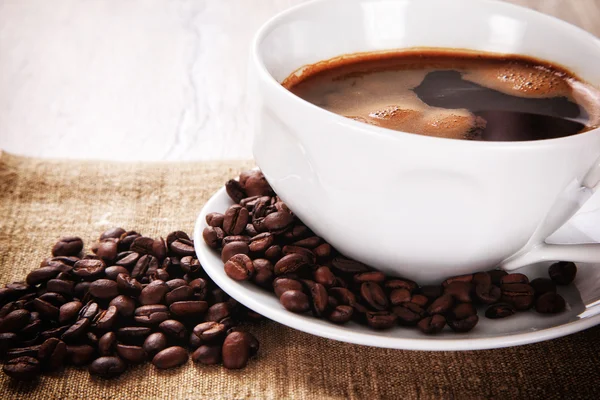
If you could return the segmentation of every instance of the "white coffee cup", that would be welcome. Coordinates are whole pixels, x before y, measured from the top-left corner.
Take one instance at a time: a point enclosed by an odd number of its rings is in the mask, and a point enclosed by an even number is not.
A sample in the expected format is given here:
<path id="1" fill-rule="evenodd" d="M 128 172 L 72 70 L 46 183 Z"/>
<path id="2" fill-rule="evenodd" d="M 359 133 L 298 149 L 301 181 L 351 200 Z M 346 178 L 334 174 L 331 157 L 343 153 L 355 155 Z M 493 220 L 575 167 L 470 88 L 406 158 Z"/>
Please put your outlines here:
<path id="1" fill-rule="evenodd" d="M 250 75 L 256 107 L 254 158 L 277 193 L 307 225 L 345 255 L 368 264 L 390 274 L 403 276 L 423 282 L 439 281 L 442 277 L 500 267 L 510 270 L 542 260 L 600 261 L 600 244 L 548 245 L 544 240 L 571 217 L 589 197 L 600 179 L 600 129 L 557 139 L 522 142 L 485 142 L 437 138 L 388 130 L 348 119 L 310 104 L 283 88 L 279 83 L 299 67 L 345 54 L 417 47 L 454 48 L 532 56 L 564 66 L 589 83 L 600 87 L 600 40 L 582 30 L 550 16 L 506 3 L 482 0 L 316 0 L 293 8 L 268 21 L 256 35 L 251 52 Z"/>

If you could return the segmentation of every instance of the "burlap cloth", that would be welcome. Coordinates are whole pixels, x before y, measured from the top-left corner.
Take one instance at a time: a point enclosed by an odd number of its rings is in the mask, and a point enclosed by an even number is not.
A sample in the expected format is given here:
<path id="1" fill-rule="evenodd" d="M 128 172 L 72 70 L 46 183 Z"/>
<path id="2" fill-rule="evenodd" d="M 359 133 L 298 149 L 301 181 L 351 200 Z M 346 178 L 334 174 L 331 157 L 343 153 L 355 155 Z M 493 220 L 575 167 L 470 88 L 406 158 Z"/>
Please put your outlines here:
<path id="1" fill-rule="evenodd" d="M 378 349 L 336 342 L 296 331 L 267 320 L 252 329 L 262 344 L 259 356 L 242 371 L 229 371 L 219 366 L 210 367 L 195 365 L 191 361 L 184 367 L 168 371 L 159 371 L 149 364 L 131 368 L 117 380 L 105 381 L 92 379 L 85 369 L 68 368 L 53 376 L 44 376 L 35 384 L 15 383 L 2 374 L 0 378 L 0 398 L 47 399 L 195 398 L 210 399 L 266 398 L 273 399 L 327 399 L 427 398 L 464 399 L 486 398 L 507 399 L 600 398 L 600 328 L 596 327 L 567 337 L 533 345 L 486 351 L 452 352 L 424 352 Z M 3 153 L 0 157 L 0 285 L 21 279 L 47 255 L 54 241 L 63 234 L 78 234 L 90 244 L 106 227 L 119 226 L 153 236 L 165 235 L 176 228 L 192 233 L 195 219 L 204 202 L 227 180 L 252 163 L 247 162 L 175 163 L 118 163 L 33 160 Z"/>

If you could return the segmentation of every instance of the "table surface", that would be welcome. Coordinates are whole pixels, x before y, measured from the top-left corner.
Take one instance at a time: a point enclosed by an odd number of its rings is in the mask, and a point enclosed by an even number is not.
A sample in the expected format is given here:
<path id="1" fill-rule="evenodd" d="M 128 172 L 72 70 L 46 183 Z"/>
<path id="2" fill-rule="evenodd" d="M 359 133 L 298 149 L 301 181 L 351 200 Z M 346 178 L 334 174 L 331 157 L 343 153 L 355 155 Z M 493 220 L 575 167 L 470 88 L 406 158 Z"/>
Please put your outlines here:
<path id="1" fill-rule="evenodd" d="M 0 0 L 0 150 L 38 157 L 121 160 L 193 160 L 251 158 L 252 128 L 249 121 L 249 105 L 252 100 L 246 96 L 246 71 L 249 41 L 260 25 L 276 13 L 304 0 L 63 0 Z M 600 36 L 600 0 L 514 0 L 510 2 L 531 7 L 578 25 Z"/>

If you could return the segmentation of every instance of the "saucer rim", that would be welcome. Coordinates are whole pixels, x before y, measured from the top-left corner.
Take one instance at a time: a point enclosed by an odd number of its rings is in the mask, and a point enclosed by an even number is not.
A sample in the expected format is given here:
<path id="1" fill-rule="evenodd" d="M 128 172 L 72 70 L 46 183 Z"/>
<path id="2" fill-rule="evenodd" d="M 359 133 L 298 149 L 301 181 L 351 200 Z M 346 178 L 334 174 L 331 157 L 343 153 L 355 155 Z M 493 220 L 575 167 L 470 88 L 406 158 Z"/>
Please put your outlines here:
<path id="1" fill-rule="evenodd" d="M 283 308 L 266 305 L 255 298 L 253 290 L 257 289 L 248 282 L 237 282 L 227 277 L 224 272 L 218 273 L 216 267 L 222 269 L 222 263 L 215 264 L 210 258 L 210 254 L 214 255 L 214 250 L 207 246 L 202 238 L 202 230 L 207 226 L 205 218 L 207 213 L 216 211 L 215 204 L 221 201 L 224 196 L 229 200 L 224 187 L 215 192 L 202 208 L 196 220 L 194 228 L 194 243 L 196 255 L 207 274 L 218 286 L 230 296 L 245 306 L 267 318 L 297 330 L 314 335 L 338 341 L 374 347 L 409 350 L 438 351 L 448 351 L 479 350 L 501 348 L 536 343 L 572 334 L 600 324 L 600 313 L 573 321 L 548 328 L 528 332 L 479 338 L 466 337 L 453 339 L 441 338 L 430 338 L 426 336 L 417 339 L 411 338 L 387 337 L 360 332 L 354 332 L 345 327 L 332 324 L 328 326 L 313 317 L 291 313 Z"/>

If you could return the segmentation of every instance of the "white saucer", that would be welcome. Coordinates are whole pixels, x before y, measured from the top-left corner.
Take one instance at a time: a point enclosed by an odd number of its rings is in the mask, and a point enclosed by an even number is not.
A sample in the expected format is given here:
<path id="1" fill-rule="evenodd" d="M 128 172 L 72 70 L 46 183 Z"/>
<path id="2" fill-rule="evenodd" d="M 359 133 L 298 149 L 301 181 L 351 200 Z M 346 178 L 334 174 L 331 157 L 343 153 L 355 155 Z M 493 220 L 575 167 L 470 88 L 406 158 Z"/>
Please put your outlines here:
<path id="1" fill-rule="evenodd" d="M 229 295 L 244 305 L 268 318 L 298 330 L 336 340 L 364 345 L 388 348 L 418 350 L 469 350 L 497 348 L 533 343 L 571 334 L 596 325 L 600 323 L 600 264 L 579 264 L 578 274 L 574 284 L 559 289 L 559 293 L 564 296 L 568 304 L 566 311 L 558 315 L 548 316 L 539 314 L 534 311 L 523 312 L 502 320 L 490 320 L 483 316 L 484 309 L 479 310 L 480 322 L 471 332 L 464 334 L 453 333 L 447 327 L 442 334 L 431 336 L 424 335 L 414 328 L 399 327 L 384 331 L 374 331 L 366 327 L 353 323 L 340 326 L 311 316 L 291 313 L 283 308 L 274 294 L 266 291 L 248 282 L 238 282 L 231 279 L 224 273 L 223 264 L 217 252 L 209 248 L 202 239 L 202 231 L 207 225 L 204 217 L 211 212 L 224 212 L 233 203 L 222 187 L 205 205 L 197 219 L 194 231 L 194 240 L 197 256 L 208 275 Z M 590 237 L 580 233 L 576 221 L 565 225 L 556 237 L 555 241 L 568 242 L 584 241 Z M 548 262 L 527 267 L 520 270 L 532 279 L 547 275 Z"/>

